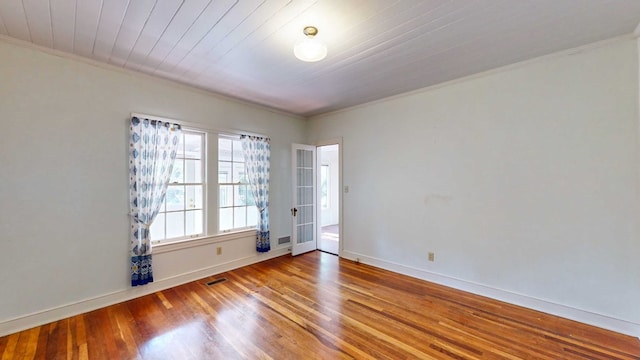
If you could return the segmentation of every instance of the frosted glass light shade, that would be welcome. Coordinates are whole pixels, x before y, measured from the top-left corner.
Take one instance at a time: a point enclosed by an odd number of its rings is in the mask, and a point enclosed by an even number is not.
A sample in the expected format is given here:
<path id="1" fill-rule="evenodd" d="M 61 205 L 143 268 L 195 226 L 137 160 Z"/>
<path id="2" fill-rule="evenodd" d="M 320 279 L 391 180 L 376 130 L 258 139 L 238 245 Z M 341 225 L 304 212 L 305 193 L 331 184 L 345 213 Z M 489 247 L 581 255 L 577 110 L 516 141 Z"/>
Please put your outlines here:
<path id="1" fill-rule="evenodd" d="M 312 37 L 308 37 L 308 38 L 301 41 L 296 44 L 294 48 L 294 55 L 299 59 L 306 62 L 314 62 L 319 61 L 325 58 L 327 54 L 327 47 L 323 44 Z"/>

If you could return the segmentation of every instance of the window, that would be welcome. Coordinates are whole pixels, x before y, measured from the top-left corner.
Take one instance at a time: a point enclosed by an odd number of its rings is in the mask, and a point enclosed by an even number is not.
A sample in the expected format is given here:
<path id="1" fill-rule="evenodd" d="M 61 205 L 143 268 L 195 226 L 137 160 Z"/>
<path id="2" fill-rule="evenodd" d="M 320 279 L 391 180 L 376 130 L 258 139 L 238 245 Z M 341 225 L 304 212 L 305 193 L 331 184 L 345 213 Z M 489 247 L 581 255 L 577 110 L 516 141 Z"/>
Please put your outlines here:
<path id="1" fill-rule="evenodd" d="M 322 209 L 329 209 L 329 189 L 328 185 L 329 169 L 329 165 L 322 164 L 320 169 L 321 177 L 320 187 L 321 193 L 321 205 Z"/>
<path id="2" fill-rule="evenodd" d="M 245 171 L 245 165 L 241 141 L 235 138 L 220 136 L 218 142 L 218 172 L 219 194 L 219 231 L 223 232 L 257 226 L 258 213 L 248 182 Z"/>
<path id="3" fill-rule="evenodd" d="M 183 127 L 177 154 L 165 198 L 155 219 L 150 228 L 150 233 L 153 245 L 165 244 L 234 231 L 255 228 L 260 217 L 252 195 L 246 174 L 242 145 L 239 137 L 209 133 Z M 207 150 L 207 142 L 209 138 L 218 139 L 218 146 Z M 207 164 L 206 154 L 210 154 L 213 159 L 217 150 L 218 163 Z M 216 205 L 216 196 L 211 196 L 207 201 L 207 194 L 215 195 L 216 191 L 220 195 Z M 215 181 L 216 171 L 218 176 L 217 182 Z M 208 186 L 207 173 L 210 180 Z"/>
<path id="4" fill-rule="evenodd" d="M 158 214 L 150 228 L 152 243 L 156 244 L 164 242 L 203 236 L 205 232 L 204 221 L 205 214 L 204 204 L 206 185 L 204 173 L 205 165 L 205 134 L 200 132 L 183 130 L 178 148 L 177 154 L 165 198 Z"/>

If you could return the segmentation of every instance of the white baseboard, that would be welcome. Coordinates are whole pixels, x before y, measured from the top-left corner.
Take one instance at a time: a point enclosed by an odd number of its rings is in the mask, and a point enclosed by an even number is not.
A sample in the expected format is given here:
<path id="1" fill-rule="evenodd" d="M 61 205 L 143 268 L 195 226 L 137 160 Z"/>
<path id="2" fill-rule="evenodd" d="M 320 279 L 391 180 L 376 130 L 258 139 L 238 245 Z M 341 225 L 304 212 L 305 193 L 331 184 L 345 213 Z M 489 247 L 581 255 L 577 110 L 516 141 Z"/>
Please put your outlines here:
<path id="1" fill-rule="evenodd" d="M 513 304 L 598 327 L 636 337 L 640 337 L 640 324 L 559 304 L 516 293 L 503 290 L 443 275 L 385 260 L 345 250 L 341 253 L 344 258 L 356 261 L 405 275 L 417 278 L 456 289 L 479 295 Z"/>
<path id="2" fill-rule="evenodd" d="M 257 254 L 237 259 L 179 275 L 156 281 L 147 285 L 139 287 L 134 287 L 64 305 L 8 320 L 0 323 L 0 337 L 69 317 L 87 312 L 170 288 L 210 276 L 284 255 L 291 251 L 283 247 L 264 254 Z"/>

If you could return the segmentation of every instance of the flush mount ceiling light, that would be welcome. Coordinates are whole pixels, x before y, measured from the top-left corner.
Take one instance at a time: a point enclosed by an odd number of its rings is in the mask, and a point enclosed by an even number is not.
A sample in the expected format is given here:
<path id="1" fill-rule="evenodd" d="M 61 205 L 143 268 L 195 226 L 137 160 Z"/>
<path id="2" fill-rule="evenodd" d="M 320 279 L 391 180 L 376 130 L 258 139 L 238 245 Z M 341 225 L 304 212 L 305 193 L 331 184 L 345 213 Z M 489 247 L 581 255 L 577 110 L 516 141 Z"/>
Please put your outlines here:
<path id="1" fill-rule="evenodd" d="M 319 61 L 325 58 L 327 54 L 327 47 L 316 39 L 314 38 L 318 32 L 318 28 L 311 26 L 306 26 L 303 31 L 307 38 L 297 43 L 294 48 L 294 55 L 299 59 L 306 62 L 314 62 Z"/>

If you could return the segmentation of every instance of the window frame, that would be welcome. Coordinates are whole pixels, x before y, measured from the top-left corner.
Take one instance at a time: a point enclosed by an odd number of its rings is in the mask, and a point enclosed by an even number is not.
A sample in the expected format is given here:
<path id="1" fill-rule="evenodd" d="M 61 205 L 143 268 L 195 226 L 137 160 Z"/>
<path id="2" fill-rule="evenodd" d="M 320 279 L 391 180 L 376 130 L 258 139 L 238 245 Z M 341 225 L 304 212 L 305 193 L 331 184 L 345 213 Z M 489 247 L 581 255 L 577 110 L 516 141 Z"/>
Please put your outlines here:
<path id="1" fill-rule="evenodd" d="M 242 134 L 264 137 L 269 137 L 264 134 L 247 131 L 229 130 L 221 129 L 201 123 L 191 122 L 142 113 L 131 112 L 129 116 L 150 119 L 179 124 L 183 131 L 191 131 L 204 134 L 203 163 L 203 234 L 199 237 L 189 237 L 170 239 L 165 239 L 158 241 L 151 239 L 154 254 L 168 253 L 210 244 L 222 243 L 246 238 L 255 235 L 255 227 L 250 226 L 242 229 L 234 229 L 227 232 L 219 232 L 219 205 L 218 166 L 218 145 L 213 143 L 214 139 L 224 136 L 234 139 L 239 139 Z"/>
<path id="2" fill-rule="evenodd" d="M 201 137 L 200 150 L 200 155 L 199 159 L 188 157 L 183 148 L 182 158 L 177 156 L 174 161 L 181 160 L 183 163 L 183 174 L 184 172 L 186 160 L 200 160 L 200 166 L 201 182 L 184 182 L 184 177 L 182 182 L 170 182 L 167 188 L 167 192 L 163 201 L 162 207 L 158 213 L 158 216 L 164 214 L 164 238 L 160 239 L 155 239 L 151 238 L 152 245 L 158 246 L 187 241 L 206 237 L 208 233 L 208 208 L 207 195 L 208 189 L 207 164 L 209 155 L 207 150 L 208 138 L 208 132 L 201 130 L 183 126 L 182 127 L 182 140 L 184 140 L 186 135 L 197 135 Z M 166 198 L 170 188 L 180 186 L 184 187 L 185 193 L 184 208 L 181 210 L 167 210 L 166 202 Z M 167 238 L 167 226 L 166 215 L 170 213 L 172 214 L 179 213 L 183 213 L 183 224 L 184 236 Z M 189 186 L 201 186 L 202 190 L 201 208 L 189 209 L 186 203 L 186 188 Z M 202 211 L 201 217 L 202 227 L 202 231 L 197 234 L 186 235 L 187 225 L 187 212 Z M 159 218 L 155 217 L 154 223 Z"/>
<path id="3" fill-rule="evenodd" d="M 245 205 L 236 205 L 235 198 L 236 195 L 235 186 L 243 186 L 245 189 L 245 193 L 252 197 L 249 181 L 243 182 L 239 180 L 235 183 L 233 174 L 234 164 L 242 164 L 246 170 L 244 155 L 242 157 L 243 162 L 235 161 L 234 156 L 234 143 L 241 145 L 240 136 L 219 133 L 217 139 L 218 140 L 217 147 L 217 192 L 218 196 L 217 211 L 217 234 L 224 234 L 255 229 L 257 225 L 258 217 L 257 207 L 255 206 L 255 202 L 245 201 Z M 220 153 L 220 140 L 227 140 L 231 141 L 231 160 L 221 160 Z M 229 163 L 231 171 L 231 182 L 220 182 L 220 175 L 221 163 Z M 232 227 L 223 229 L 222 226 L 222 209 L 233 209 L 232 213 Z M 232 186 L 232 198 L 231 205 L 222 206 L 222 186 Z M 237 227 L 233 226 L 235 222 L 235 212 L 236 208 L 244 208 L 245 213 L 244 217 L 246 226 Z M 255 223 L 249 224 L 249 208 L 253 208 L 255 212 Z"/>

